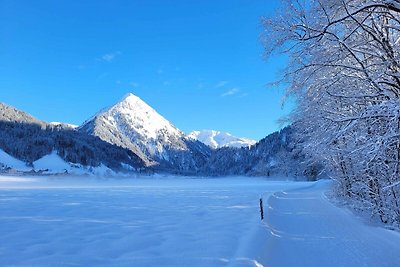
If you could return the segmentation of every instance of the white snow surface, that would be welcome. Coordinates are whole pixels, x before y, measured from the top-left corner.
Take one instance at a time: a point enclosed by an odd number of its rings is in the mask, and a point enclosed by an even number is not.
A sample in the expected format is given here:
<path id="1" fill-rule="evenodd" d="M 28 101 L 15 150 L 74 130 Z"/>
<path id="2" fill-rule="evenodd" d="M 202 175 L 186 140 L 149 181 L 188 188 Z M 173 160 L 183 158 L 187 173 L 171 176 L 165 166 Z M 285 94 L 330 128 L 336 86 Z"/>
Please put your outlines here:
<path id="1" fill-rule="evenodd" d="M 32 167 L 30 167 L 24 162 L 13 157 L 4 151 L 0 149 L 0 169 L 4 169 L 8 167 L 20 172 L 28 172 L 32 170 L 41 171 L 45 174 L 63 174 L 66 170 L 69 174 L 80 175 L 88 175 L 103 176 L 108 177 L 117 175 L 114 171 L 107 167 L 102 164 L 102 165 L 95 167 L 89 167 L 67 162 L 58 155 L 56 151 L 42 157 L 34 162 Z"/>
<path id="2" fill-rule="evenodd" d="M 13 157 L 1 149 L 0 150 L 0 168 L 5 168 L 9 167 L 13 169 L 24 171 L 28 171 L 32 169 L 26 165 L 26 163 Z"/>
<path id="3" fill-rule="evenodd" d="M 33 163 L 34 169 L 39 170 L 44 170 L 48 169 L 50 171 L 48 172 L 57 173 L 61 173 L 67 170 L 67 171 L 72 167 L 66 162 L 58 155 L 56 151 L 51 152 L 53 153 L 44 156 L 38 160 L 34 161 Z"/>
<path id="4" fill-rule="evenodd" d="M 242 138 L 233 136 L 229 133 L 212 130 L 203 130 L 201 131 L 193 131 L 187 135 L 188 138 L 199 141 L 205 144 L 214 149 L 225 147 L 238 147 L 236 148 L 245 147 L 249 147 L 255 144 L 257 141 L 246 138 Z"/>
<path id="5" fill-rule="evenodd" d="M 43 171 L 47 174 L 61 174 L 66 172 L 66 171 L 70 174 L 83 175 L 85 174 L 101 176 L 112 176 L 116 175 L 114 171 L 103 165 L 103 164 L 97 167 L 89 167 L 83 166 L 79 164 L 75 164 L 67 162 L 58 155 L 56 151 L 53 151 L 52 153 L 44 156 L 38 160 L 32 163 L 36 171 Z"/>
<path id="6" fill-rule="evenodd" d="M 101 180 L 76 178 L 62 179 L 39 177 L 0 177 L 0 235 L 5 242 L 0 242 L 0 266 L 211 266 L 397 266 L 400 261 L 399 245 L 400 237 L 399 233 L 368 225 L 345 209 L 336 207 L 327 200 L 324 193 L 332 185 L 325 181 L 313 183 L 300 182 L 272 181 L 260 178 L 185 179 L 181 178 L 113 179 Z M 259 196 L 264 198 L 266 219 L 259 221 Z"/>

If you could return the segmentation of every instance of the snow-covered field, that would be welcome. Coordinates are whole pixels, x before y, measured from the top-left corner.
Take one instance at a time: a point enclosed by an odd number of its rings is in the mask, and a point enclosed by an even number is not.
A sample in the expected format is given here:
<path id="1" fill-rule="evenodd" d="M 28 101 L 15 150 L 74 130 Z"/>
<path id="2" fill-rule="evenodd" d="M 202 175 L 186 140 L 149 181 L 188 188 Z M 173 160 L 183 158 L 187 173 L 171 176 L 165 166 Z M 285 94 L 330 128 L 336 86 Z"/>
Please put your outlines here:
<path id="1" fill-rule="evenodd" d="M 400 264 L 400 234 L 366 225 L 350 213 L 329 203 L 323 193 L 329 186 L 329 182 L 308 183 L 302 182 L 270 181 L 258 178 L 186 179 L 182 178 L 146 179 L 96 180 L 92 178 L 63 178 L 53 179 L 41 177 L 0 177 L 0 266 L 92 266 L 96 265 L 107 266 L 395 266 Z M 259 196 L 264 198 L 266 219 L 261 223 L 259 211 Z"/>

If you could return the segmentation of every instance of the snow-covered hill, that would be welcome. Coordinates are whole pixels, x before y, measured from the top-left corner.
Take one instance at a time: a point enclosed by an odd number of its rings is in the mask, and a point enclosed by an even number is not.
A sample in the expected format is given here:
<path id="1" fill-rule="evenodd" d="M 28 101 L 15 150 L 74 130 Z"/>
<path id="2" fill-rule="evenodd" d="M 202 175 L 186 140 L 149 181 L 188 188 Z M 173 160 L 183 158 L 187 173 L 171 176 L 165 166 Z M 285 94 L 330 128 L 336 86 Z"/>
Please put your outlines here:
<path id="1" fill-rule="evenodd" d="M 34 170 L 40 172 L 44 174 L 58 174 L 63 173 L 83 175 L 84 174 L 92 174 L 106 176 L 112 176 L 116 173 L 102 164 L 96 167 L 88 166 L 83 166 L 80 164 L 76 164 L 67 162 L 58 155 L 56 151 L 51 152 L 50 154 L 44 156 L 33 163 Z"/>
<path id="2" fill-rule="evenodd" d="M 66 174 L 64 173 L 79 175 L 90 175 L 113 176 L 117 174 L 114 171 L 101 164 L 95 167 L 91 166 L 82 166 L 84 165 L 68 162 L 67 162 L 58 155 L 56 151 L 51 152 L 50 154 L 46 155 L 35 161 L 29 167 L 27 163 L 13 157 L 1 149 L 0 150 L 0 173 L 22 173 L 33 172 L 44 174 Z"/>
<path id="3" fill-rule="evenodd" d="M 91 119 L 82 125 L 79 130 L 96 136 L 109 143 L 127 148 L 137 155 L 150 166 L 162 163 L 168 163 L 169 165 L 179 169 L 192 167 L 198 164 L 198 157 L 202 158 L 208 152 L 208 148 L 204 145 L 187 138 L 184 133 L 167 120 L 151 107 L 138 97 L 130 93 L 119 102 L 113 106 L 100 112 Z"/>
<path id="4" fill-rule="evenodd" d="M 249 147 L 255 144 L 257 141 L 245 138 L 241 138 L 233 136 L 229 133 L 212 130 L 203 130 L 201 131 L 194 131 L 188 134 L 188 138 L 199 141 L 205 144 L 214 149 L 225 147 Z"/>
<path id="5" fill-rule="evenodd" d="M 11 168 L 17 170 L 26 171 L 28 171 L 33 168 L 30 168 L 28 167 L 26 163 L 11 156 L 1 149 L 0 150 L 0 169 L 4 169 Z"/>

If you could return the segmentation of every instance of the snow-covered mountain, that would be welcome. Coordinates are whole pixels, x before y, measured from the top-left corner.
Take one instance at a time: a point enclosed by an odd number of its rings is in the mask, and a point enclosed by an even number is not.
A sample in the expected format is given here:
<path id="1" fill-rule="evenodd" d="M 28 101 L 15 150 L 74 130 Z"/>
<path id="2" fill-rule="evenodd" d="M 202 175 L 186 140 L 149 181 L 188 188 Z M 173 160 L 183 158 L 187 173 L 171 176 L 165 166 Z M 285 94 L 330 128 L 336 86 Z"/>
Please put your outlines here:
<path id="1" fill-rule="evenodd" d="M 212 130 L 203 130 L 201 131 L 194 131 L 188 134 L 188 138 L 199 141 L 205 144 L 214 149 L 225 147 L 238 147 L 236 148 L 245 147 L 249 147 L 257 143 L 255 140 L 245 138 L 241 138 L 233 136 L 229 133 Z"/>
<path id="2" fill-rule="evenodd" d="M 91 119 L 82 125 L 79 130 L 98 137 L 106 142 L 126 148 L 130 150 L 140 157 L 148 166 L 165 165 L 179 169 L 190 169 L 204 162 L 209 150 L 206 146 L 201 143 L 191 139 L 186 138 L 185 134 L 138 97 L 130 93 L 119 102 L 113 106 L 98 113 Z"/>
<path id="3" fill-rule="evenodd" d="M 34 169 L 38 171 L 49 169 L 50 170 L 70 170 L 66 168 L 58 168 L 62 165 L 74 166 L 73 171 L 77 170 L 79 165 L 86 170 L 97 168 L 104 166 L 117 171 L 124 171 L 128 169 L 140 169 L 144 167 L 144 162 L 136 155 L 127 149 L 112 145 L 103 141 L 96 137 L 76 131 L 73 127 L 65 124 L 55 124 L 49 123 L 39 120 L 27 113 L 5 104 L 0 103 L 0 171 L 9 168 L 21 171 L 25 171 Z M 43 158 L 36 167 L 35 162 Z M 56 158 L 61 160 L 48 160 Z M 65 163 L 60 164 L 61 161 Z"/>
<path id="4" fill-rule="evenodd" d="M 79 127 L 80 126 L 72 124 L 60 122 L 51 122 L 49 123 L 51 126 L 58 127 L 66 129 L 75 129 Z"/>

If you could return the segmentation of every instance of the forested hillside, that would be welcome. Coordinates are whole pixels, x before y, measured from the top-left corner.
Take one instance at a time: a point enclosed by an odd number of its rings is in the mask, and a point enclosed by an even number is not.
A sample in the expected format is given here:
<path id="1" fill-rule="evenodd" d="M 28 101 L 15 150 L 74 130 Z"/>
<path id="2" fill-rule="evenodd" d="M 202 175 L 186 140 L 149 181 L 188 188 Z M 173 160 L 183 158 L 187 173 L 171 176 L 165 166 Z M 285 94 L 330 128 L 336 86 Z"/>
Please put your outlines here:
<path id="1" fill-rule="evenodd" d="M 81 134 L 73 129 L 56 126 L 38 120 L 28 114 L 4 104 L 0 104 L 0 130 L 1 134 L 0 143 L 0 148 L 12 156 L 29 164 L 38 159 L 55 151 L 65 160 L 68 162 L 80 164 L 86 166 L 98 166 L 102 164 L 114 170 L 122 170 L 121 163 L 127 164 L 133 168 L 141 168 L 144 166 L 142 161 L 134 154 L 128 150 L 107 143 L 96 137 L 85 134 Z"/>
<path id="2" fill-rule="evenodd" d="M 301 140 L 293 131 L 293 127 L 286 127 L 280 131 L 271 134 L 261 140 L 254 145 L 248 148 L 221 148 L 214 151 L 204 169 L 205 173 L 213 175 L 239 175 L 262 176 L 275 176 L 279 175 L 299 177 L 306 177 L 309 179 L 316 179 L 323 171 L 322 165 L 314 163 L 308 155 L 303 152 Z"/>

